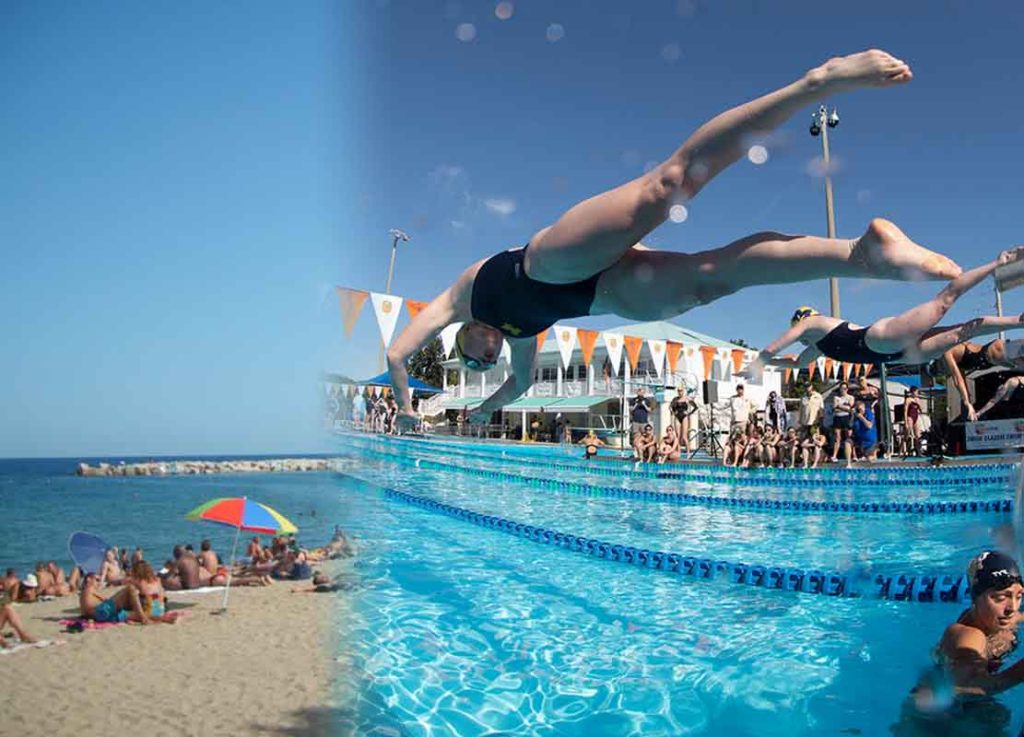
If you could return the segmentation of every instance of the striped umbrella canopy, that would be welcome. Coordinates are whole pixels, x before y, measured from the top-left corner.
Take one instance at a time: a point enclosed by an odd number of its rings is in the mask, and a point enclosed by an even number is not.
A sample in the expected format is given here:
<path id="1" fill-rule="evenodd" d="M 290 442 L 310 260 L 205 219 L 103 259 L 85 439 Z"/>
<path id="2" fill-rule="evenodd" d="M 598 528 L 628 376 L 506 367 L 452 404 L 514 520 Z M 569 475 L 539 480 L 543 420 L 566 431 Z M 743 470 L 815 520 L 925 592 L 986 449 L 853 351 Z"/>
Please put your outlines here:
<path id="1" fill-rule="evenodd" d="M 240 532 L 244 530 L 265 534 L 293 534 L 299 529 L 289 520 L 272 508 L 244 497 L 214 499 L 194 509 L 186 515 L 186 519 L 206 521 L 235 528 L 236 532 L 228 567 L 228 575 L 222 607 L 226 611 L 231 583 L 233 568 Z"/>
<path id="2" fill-rule="evenodd" d="M 242 530 L 265 534 L 289 534 L 297 532 L 298 528 L 290 521 L 271 507 L 244 497 L 214 499 L 194 509 L 186 515 L 186 519 L 208 521 Z"/>

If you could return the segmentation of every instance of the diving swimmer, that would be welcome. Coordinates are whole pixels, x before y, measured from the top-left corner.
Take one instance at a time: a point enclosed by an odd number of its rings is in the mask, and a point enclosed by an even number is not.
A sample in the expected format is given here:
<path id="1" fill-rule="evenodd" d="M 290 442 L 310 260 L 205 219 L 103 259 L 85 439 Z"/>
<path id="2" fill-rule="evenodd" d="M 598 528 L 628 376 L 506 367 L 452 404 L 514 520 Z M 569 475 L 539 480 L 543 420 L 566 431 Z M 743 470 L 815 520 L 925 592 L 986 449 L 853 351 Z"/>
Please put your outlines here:
<path id="1" fill-rule="evenodd" d="M 872 220 L 865 233 L 855 240 L 761 232 L 717 249 L 691 254 L 648 249 L 639 241 L 666 220 L 672 207 L 692 199 L 708 182 L 743 155 L 751 138 L 774 130 L 801 109 L 841 92 L 864 87 L 888 87 L 911 81 L 910 65 L 878 49 L 828 60 L 785 87 L 720 114 L 696 130 L 670 157 L 642 176 L 573 206 L 556 223 L 535 233 L 525 245 L 474 263 L 414 318 L 386 353 L 392 383 L 400 402 L 399 426 L 406 430 L 415 425 L 405 362 L 451 323 L 463 322 L 455 337 L 455 351 L 466 368 L 483 372 L 495 366 L 505 339 L 511 346 L 511 372 L 506 382 L 471 412 L 471 422 L 486 422 L 491 413 L 520 396 L 532 384 L 537 335 L 561 319 L 608 313 L 635 320 L 665 319 L 750 286 L 812 280 L 832 276 L 858 276 L 891 279 L 952 279 L 961 271 L 951 260 L 913 243 L 896 225 L 881 219 Z"/>
<path id="2" fill-rule="evenodd" d="M 1001 317 L 987 316 L 948 326 L 937 326 L 938 322 L 963 294 L 992 274 L 999 265 L 1024 258 L 1024 246 L 1001 252 L 996 260 L 966 272 L 952 280 L 932 299 L 900 315 L 881 319 L 864 328 L 840 319 L 821 315 L 811 307 L 799 307 L 792 316 L 790 329 L 763 349 L 745 373 L 756 376 L 765 365 L 798 368 L 804 367 L 821 355 L 843 362 L 874 364 L 921 364 L 942 356 L 953 347 L 979 335 L 992 334 L 1010 328 L 1024 327 L 1024 316 Z M 797 358 L 777 358 L 776 353 L 797 341 L 807 346 Z"/>

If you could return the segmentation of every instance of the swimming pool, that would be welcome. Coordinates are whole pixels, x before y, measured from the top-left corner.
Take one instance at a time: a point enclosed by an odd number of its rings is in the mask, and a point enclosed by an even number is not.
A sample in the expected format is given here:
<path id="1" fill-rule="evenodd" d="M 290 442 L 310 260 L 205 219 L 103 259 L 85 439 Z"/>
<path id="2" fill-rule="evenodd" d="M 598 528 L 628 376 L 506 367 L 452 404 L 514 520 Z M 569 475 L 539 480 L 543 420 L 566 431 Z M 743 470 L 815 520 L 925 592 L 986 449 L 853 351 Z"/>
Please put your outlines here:
<path id="1" fill-rule="evenodd" d="M 993 543 L 994 531 L 1009 522 L 1010 467 L 888 472 L 700 475 L 677 468 L 635 472 L 629 464 L 585 464 L 560 447 L 340 436 L 337 478 L 346 501 L 346 523 L 363 544 L 358 565 L 360 583 L 342 641 L 354 665 L 338 685 L 354 707 L 347 717 L 360 732 L 427 735 L 790 735 L 889 734 L 907 693 L 928 663 L 928 650 L 964 604 L 895 601 L 898 576 L 937 581 L 957 579 L 970 556 Z M 841 577 L 855 596 L 822 593 L 819 581 L 804 593 L 741 580 L 759 565 L 767 571 L 819 571 Z M 733 563 L 705 578 L 679 570 L 680 559 Z M 641 550 L 676 554 L 673 570 L 664 570 L 667 559 L 623 560 Z M 595 540 L 608 545 L 603 558 L 585 545 Z"/>

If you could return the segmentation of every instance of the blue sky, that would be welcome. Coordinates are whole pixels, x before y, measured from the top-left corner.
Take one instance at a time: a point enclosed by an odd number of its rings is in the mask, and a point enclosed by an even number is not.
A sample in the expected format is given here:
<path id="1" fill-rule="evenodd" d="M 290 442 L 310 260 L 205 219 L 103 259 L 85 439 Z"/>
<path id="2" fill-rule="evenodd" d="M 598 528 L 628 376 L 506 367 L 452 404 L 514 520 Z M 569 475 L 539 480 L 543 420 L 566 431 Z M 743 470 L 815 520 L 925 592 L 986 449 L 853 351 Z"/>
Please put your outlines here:
<path id="1" fill-rule="evenodd" d="M 293 451 L 321 448 L 315 376 L 323 369 L 362 375 L 376 370 L 376 326 L 368 304 L 350 341 L 343 338 L 333 284 L 383 290 L 393 226 L 413 236 L 399 253 L 393 293 L 428 300 L 470 262 L 523 241 L 578 200 L 619 184 L 670 153 L 695 127 L 719 111 L 788 82 L 828 56 L 878 46 L 910 61 L 917 77 L 905 88 L 852 93 L 836 100 L 843 120 L 833 137 L 839 234 L 854 237 L 874 214 L 892 218 L 914 238 L 970 266 L 1021 240 L 1019 218 L 1024 53 L 1017 37 L 1024 13 L 1016 4 L 914 3 L 894 8 L 881 3 L 514 2 L 508 20 L 498 19 L 495 2 L 342 2 L 176 3 L 160 7 L 126 3 L 7 2 L 0 25 L 0 81 L 6 102 L 0 132 L 4 176 L 0 177 L 0 331 L 6 359 L 0 363 L 0 456 Z M 783 128 L 764 166 L 741 161 L 692 201 L 686 223 L 664 225 L 646 240 L 652 246 L 690 251 L 723 244 L 757 230 L 824 233 L 823 182 L 808 171 L 819 149 L 802 115 Z M 823 283 L 749 290 L 683 316 L 679 322 L 711 334 L 763 344 L 782 329 L 795 303 L 828 304 Z M 934 293 L 936 285 L 844 281 L 843 316 L 863 323 L 906 308 Z M 950 318 L 961 319 L 991 311 L 992 292 L 982 287 L 963 299 Z M 1021 292 L 1006 295 L 1006 310 L 1024 310 Z M 617 324 L 610 317 L 575 321 L 595 328 Z"/>

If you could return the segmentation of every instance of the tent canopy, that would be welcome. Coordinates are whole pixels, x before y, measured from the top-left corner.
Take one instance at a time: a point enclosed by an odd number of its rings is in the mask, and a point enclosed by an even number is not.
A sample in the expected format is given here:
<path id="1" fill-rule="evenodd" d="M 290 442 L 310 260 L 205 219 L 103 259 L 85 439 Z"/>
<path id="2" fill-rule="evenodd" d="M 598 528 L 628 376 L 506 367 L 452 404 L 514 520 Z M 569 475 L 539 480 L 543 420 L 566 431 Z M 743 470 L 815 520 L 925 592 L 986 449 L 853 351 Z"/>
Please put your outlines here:
<path id="1" fill-rule="evenodd" d="M 410 375 L 409 380 L 409 386 L 411 390 L 424 394 L 434 394 L 441 393 L 442 389 L 430 385 Z M 377 386 L 393 388 L 390 377 L 389 372 L 385 372 L 364 381 L 352 382 L 360 385 Z"/>

